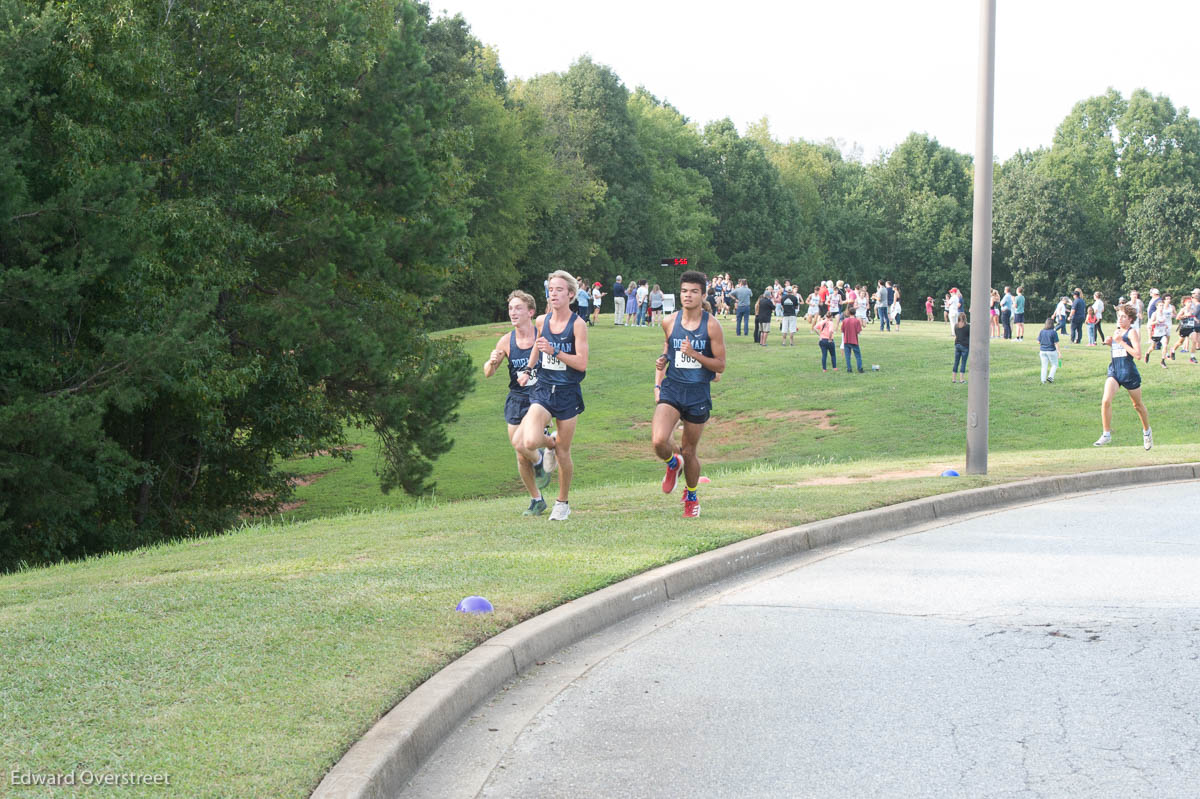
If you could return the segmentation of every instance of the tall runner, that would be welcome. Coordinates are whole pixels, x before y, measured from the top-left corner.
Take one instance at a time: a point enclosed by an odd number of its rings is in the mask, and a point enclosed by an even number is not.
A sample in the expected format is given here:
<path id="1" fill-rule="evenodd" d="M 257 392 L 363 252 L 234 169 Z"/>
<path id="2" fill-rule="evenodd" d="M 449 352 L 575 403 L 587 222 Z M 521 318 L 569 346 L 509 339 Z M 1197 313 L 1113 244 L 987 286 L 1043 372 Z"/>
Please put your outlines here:
<path id="1" fill-rule="evenodd" d="M 552 471 L 556 462 L 560 473 L 558 497 L 549 518 L 556 521 L 566 520 L 570 513 L 568 499 L 573 470 L 570 448 L 574 436 L 578 415 L 585 410 L 580 385 L 585 377 L 589 353 L 586 321 L 570 310 L 570 304 L 580 290 L 577 280 L 563 269 L 550 273 L 548 311 L 534 323 L 538 334 L 534 342 L 535 357 L 540 358 L 537 382 L 531 393 L 531 405 L 518 431 L 516 444 L 518 453 L 532 465 L 539 460 L 538 449 L 545 449 L 545 470 Z M 556 420 L 555 436 L 546 435 L 545 428 L 551 418 Z"/>
<path id="2" fill-rule="evenodd" d="M 726 355 L 722 327 L 703 307 L 706 276 L 701 272 L 688 270 L 681 275 L 680 298 L 681 309 L 661 321 L 665 337 L 664 351 L 655 364 L 658 369 L 665 369 L 665 375 L 657 388 L 658 397 L 652 423 L 652 442 L 655 452 L 666 464 L 666 473 L 662 483 L 663 492 L 669 494 L 674 490 L 680 470 L 684 472 L 685 486 L 683 516 L 687 518 L 699 517 L 700 507 L 696 491 L 699 483 L 701 466 L 697 456 L 697 446 L 711 410 L 710 382 L 725 369 Z M 682 418 L 683 428 L 680 445 L 676 446 L 673 439 L 673 431 Z"/>
<path id="3" fill-rule="evenodd" d="M 1093 446 L 1104 446 L 1112 442 L 1112 402 L 1118 387 L 1126 389 L 1142 424 L 1144 449 L 1150 450 L 1154 444 L 1147 410 L 1141 395 L 1141 379 L 1136 364 L 1141 355 L 1140 331 L 1131 328 L 1134 312 L 1128 305 L 1119 305 L 1117 309 L 1117 330 L 1115 334 L 1105 339 L 1104 343 L 1111 347 L 1112 359 L 1108 369 L 1102 400 L 1102 434 Z"/>
<path id="4" fill-rule="evenodd" d="M 534 297 L 518 289 L 508 296 L 508 311 L 513 330 L 501 337 L 483 368 L 485 378 L 492 378 L 502 360 L 508 359 L 509 391 L 505 405 L 505 414 L 510 442 L 517 449 L 516 434 L 529 409 L 532 389 L 536 383 L 535 371 L 536 363 L 530 363 L 537 333 L 532 320 L 537 313 Z M 518 473 L 531 498 L 530 505 L 522 515 L 529 516 L 540 515 L 547 507 L 540 489 L 548 484 L 550 476 L 544 468 L 543 451 L 539 449 L 537 463 L 531 463 L 517 452 Z"/>

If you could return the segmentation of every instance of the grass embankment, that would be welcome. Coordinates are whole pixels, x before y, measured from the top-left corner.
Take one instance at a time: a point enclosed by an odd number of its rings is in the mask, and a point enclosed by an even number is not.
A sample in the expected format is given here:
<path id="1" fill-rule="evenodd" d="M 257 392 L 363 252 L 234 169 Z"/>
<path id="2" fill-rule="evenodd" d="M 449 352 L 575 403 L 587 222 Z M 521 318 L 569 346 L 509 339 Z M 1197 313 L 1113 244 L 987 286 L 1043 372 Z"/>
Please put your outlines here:
<path id="1" fill-rule="evenodd" d="M 1194 399 L 1200 368 L 1143 369 L 1158 445 L 1143 452 L 1136 420 L 1124 400 L 1116 416 L 1117 447 L 1093 450 L 1105 354 L 1076 347 L 1054 386 L 1039 385 L 1034 345 L 1001 342 L 993 350 L 991 474 L 953 480 L 933 476 L 961 464 L 965 388 L 949 384 L 950 349 L 944 328 L 906 323 L 902 334 L 864 339 L 865 361 L 884 367 L 873 375 L 821 374 L 811 338 L 795 349 L 759 348 L 730 336 L 730 373 L 715 390 L 716 417 L 704 450 L 713 482 L 702 490 L 703 517 L 684 521 L 677 500 L 657 490 L 660 468 L 647 457 L 650 363 L 659 345 L 652 331 L 596 328 L 577 455 L 580 488 L 572 494 L 573 517 L 564 526 L 517 516 L 523 507 L 498 410 L 504 391 L 500 377 L 482 385 L 463 408 L 456 450 L 438 467 L 443 496 L 503 495 L 495 499 L 419 505 L 288 524 L 260 523 L 234 533 L 0 577 L 0 733 L 7 769 L 27 772 L 170 773 L 172 797 L 303 796 L 371 723 L 436 669 L 491 634 L 533 614 L 648 568 L 772 529 L 950 490 L 1044 474 L 1194 459 Z M 357 461 L 307 487 L 310 515 L 322 507 L 382 505 L 370 489 L 370 449 Z M 475 592 L 490 597 L 498 609 L 493 617 L 469 619 L 452 611 L 459 598 Z M 70 796 L 82 789 L 13 788 L 5 778 L 0 794 Z M 470 348 L 480 361 L 496 336 L 468 330 Z M 117 788 L 120 796 L 164 795 L 164 788 Z"/>
<path id="2" fill-rule="evenodd" d="M 839 372 L 822 373 L 814 335 L 800 332 L 796 348 L 780 348 L 778 333 L 765 350 L 734 334 L 732 322 L 725 324 L 730 361 L 726 378 L 713 386 L 715 412 L 701 446 L 705 463 L 726 470 L 766 464 L 789 465 L 886 461 L 911 458 L 941 459 L 958 466 L 964 459 L 966 387 L 950 385 L 953 344 L 946 325 L 908 321 L 894 334 L 867 329 L 862 342 L 866 375 L 846 375 L 839 356 Z M 578 464 L 575 487 L 586 488 L 653 477 L 656 466 L 649 458 L 649 419 L 652 412 L 652 363 L 662 349 L 659 329 L 613 327 L 610 314 L 590 331 L 592 348 L 589 374 L 583 385 L 586 406 L 574 450 Z M 1082 451 L 1100 434 L 1099 400 L 1108 358 L 1107 348 L 1069 347 L 1054 385 L 1040 385 L 1035 325 L 1028 325 L 1026 342 L 993 341 L 991 361 L 991 448 L 994 453 L 1066 449 Z M 522 493 L 502 416 L 507 377 L 503 369 L 491 380 L 482 380 L 460 408 L 460 420 L 451 428 L 456 447 L 434 464 L 437 501 L 514 496 Z M 321 478 L 296 490 L 301 506 L 283 515 L 290 520 L 317 518 L 349 510 L 412 507 L 415 501 L 401 494 L 381 495 L 373 473 L 379 453 L 369 431 L 355 430 L 350 437 L 362 448 L 351 463 L 328 457 L 297 459 L 288 469 Z M 1181 358 L 1164 371 L 1156 364 L 1141 366 L 1158 442 L 1186 442 L 1194 433 L 1187 395 L 1200 380 L 1200 369 Z M 457 331 L 476 364 L 481 364 L 507 325 L 494 324 Z M 1138 422 L 1122 392 L 1115 406 L 1117 444 L 1141 445 Z M 880 364 L 881 372 L 870 373 L 871 364 Z"/>

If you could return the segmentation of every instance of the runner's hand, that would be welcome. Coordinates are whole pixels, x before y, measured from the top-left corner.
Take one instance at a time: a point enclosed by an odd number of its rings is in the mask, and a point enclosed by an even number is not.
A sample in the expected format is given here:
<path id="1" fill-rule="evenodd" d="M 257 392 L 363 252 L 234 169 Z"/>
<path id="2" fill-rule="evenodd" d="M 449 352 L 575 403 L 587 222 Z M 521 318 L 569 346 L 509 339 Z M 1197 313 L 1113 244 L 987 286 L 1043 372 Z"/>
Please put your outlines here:
<path id="1" fill-rule="evenodd" d="M 489 358 L 489 362 L 493 365 L 498 365 L 503 359 L 503 353 L 497 349 L 494 349 L 491 353 Z"/>
<path id="2" fill-rule="evenodd" d="M 667 354 L 661 354 L 656 360 L 656 368 L 659 370 L 664 370 L 668 366 L 669 360 Z"/>
<path id="3" fill-rule="evenodd" d="M 548 340 L 540 336 L 535 341 L 534 348 L 543 353 L 554 354 L 554 347 Z"/>
<path id="4" fill-rule="evenodd" d="M 695 358 L 699 353 L 695 350 L 691 344 L 690 339 L 684 338 L 684 339 L 679 350 L 685 355 L 689 357 Z"/>

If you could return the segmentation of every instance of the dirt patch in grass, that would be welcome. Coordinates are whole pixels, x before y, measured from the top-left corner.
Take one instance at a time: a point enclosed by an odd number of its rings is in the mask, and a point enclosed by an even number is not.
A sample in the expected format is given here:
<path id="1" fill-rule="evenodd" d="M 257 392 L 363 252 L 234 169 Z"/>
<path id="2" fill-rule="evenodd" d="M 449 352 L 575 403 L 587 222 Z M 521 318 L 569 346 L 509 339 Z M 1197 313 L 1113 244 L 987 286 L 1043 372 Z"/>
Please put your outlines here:
<path id="1" fill-rule="evenodd" d="M 327 475 L 334 470 L 328 470 L 303 475 L 291 476 L 288 481 L 289 485 L 293 487 L 302 487 L 311 485 Z M 307 500 L 293 500 L 279 505 L 271 514 L 291 512 L 305 505 Z M 239 518 L 246 519 L 269 514 L 254 514 L 242 513 Z M 268 498 L 268 494 L 256 494 L 254 499 L 259 500 Z"/>
<path id="2" fill-rule="evenodd" d="M 717 462 L 749 460 L 768 456 L 777 447 L 781 438 L 796 430 L 797 426 L 824 431 L 838 430 L 832 409 L 817 410 L 772 410 L 759 413 L 746 413 L 724 418 L 715 415 L 705 426 L 699 449 L 700 459 Z M 648 435 L 651 424 L 649 418 L 631 422 L 629 429 L 646 433 L 646 441 L 636 443 L 624 442 L 600 445 L 606 455 L 632 457 L 644 455 L 649 450 Z"/>
<path id="3" fill-rule="evenodd" d="M 832 430 L 838 427 L 833 421 L 834 410 L 829 409 L 824 410 L 802 410 L 780 411 L 768 411 L 758 417 L 773 420 L 782 420 L 790 422 L 797 422 L 810 425 L 822 430 Z M 748 418 L 757 418 L 750 415 Z"/>
<path id="4" fill-rule="evenodd" d="M 938 477 L 946 470 L 955 467 L 948 465 L 933 465 L 918 469 L 884 471 L 871 475 L 840 475 L 814 478 L 785 485 L 775 486 L 777 488 L 787 488 L 803 486 L 823 486 L 846 485 L 883 480 L 895 480 L 926 477 Z"/>
<path id="5" fill-rule="evenodd" d="M 288 482 L 293 487 L 302 487 L 311 485 L 330 473 L 331 470 L 290 477 Z"/>

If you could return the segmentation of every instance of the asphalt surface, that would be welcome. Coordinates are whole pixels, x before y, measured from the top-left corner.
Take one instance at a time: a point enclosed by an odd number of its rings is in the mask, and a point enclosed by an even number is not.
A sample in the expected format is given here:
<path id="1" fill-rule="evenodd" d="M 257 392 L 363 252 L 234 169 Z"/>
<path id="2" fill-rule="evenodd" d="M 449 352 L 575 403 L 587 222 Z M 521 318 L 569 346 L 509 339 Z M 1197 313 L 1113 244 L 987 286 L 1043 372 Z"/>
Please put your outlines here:
<path id="1" fill-rule="evenodd" d="M 606 629 L 527 671 L 469 717 L 408 784 L 405 797 L 1044 797 L 1200 797 L 1200 483 L 1186 482 L 1058 499 L 857 541 L 845 547 L 820 550 L 685 597 Z"/>

